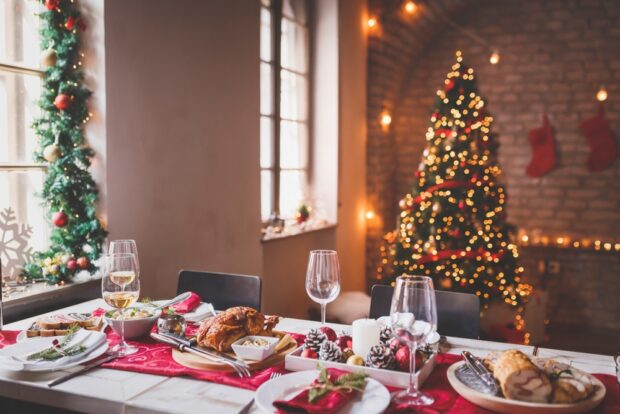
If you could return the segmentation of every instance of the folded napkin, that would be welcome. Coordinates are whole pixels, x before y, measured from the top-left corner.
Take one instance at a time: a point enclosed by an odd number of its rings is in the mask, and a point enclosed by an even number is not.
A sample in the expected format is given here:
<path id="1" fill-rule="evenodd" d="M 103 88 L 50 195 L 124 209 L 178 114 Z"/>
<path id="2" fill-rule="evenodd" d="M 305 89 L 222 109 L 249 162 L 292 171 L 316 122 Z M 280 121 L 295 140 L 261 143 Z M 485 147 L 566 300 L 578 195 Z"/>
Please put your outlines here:
<path id="1" fill-rule="evenodd" d="M 51 341 L 40 340 L 41 346 L 37 349 L 28 348 L 24 349 L 24 342 L 20 342 L 13 345 L 8 346 L 2 350 L 0 357 L 0 366 L 7 369 L 16 370 L 52 370 L 82 359 L 105 343 L 106 339 L 105 335 L 99 332 L 80 329 L 75 334 L 68 343 L 63 345 L 63 349 L 81 345 L 85 350 L 77 354 L 63 357 L 52 361 L 44 360 L 29 360 L 28 357 L 38 352 L 42 351 L 51 347 Z"/>
<path id="2" fill-rule="evenodd" d="M 201 297 L 197 294 L 193 292 L 189 292 L 191 293 L 189 298 L 183 301 L 178 303 L 171 306 L 170 307 L 175 310 L 176 313 L 182 314 L 187 313 L 192 311 L 200 305 L 201 301 Z"/>
<path id="3" fill-rule="evenodd" d="M 277 413 L 293 413 L 316 414 L 335 414 L 350 401 L 357 396 L 359 392 L 354 390 L 353 391 L 339 390 L 329 392 L 312 403 L 308 401 L 310 390 L 304 390 L 293 398 L 289 400 L 278 400 L 272 404 L 278 409 Z M 348 374 L 343 370 L 331 369 L 327 369 L 330 381 L 334 382 L 342 375 Z M 318 379 L 312 383 L 316 384 Z"/>

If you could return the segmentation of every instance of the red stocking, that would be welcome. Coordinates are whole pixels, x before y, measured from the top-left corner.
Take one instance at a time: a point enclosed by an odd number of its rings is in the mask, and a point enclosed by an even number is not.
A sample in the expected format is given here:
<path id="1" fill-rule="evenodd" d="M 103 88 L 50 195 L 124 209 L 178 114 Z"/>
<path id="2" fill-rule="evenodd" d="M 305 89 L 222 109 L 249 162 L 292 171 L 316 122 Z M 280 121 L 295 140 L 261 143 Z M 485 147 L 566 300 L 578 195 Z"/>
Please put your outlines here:
<path id="1" fill-rule="evenodd" d="M 528 134 L 528 139 L 532 147 L 532 159 L 526 169 L 527 174 L 531 177 L 540 177 L 546 174 L 554 168 L 556 164 L 556 150 L 553 132 L 546 113 L 543 118 L 543 125 L 537 128 L 531 129 Z"/>
<path id="2" fill-rule="evenodd" d="M 580 124 L 580 128 L 588 143 L 590 148 L 590 153 L 588 157 L 587 164 L 588 169 L 592 172 L 596 172 L 601 171 L 611 165 L 618 156 L 618 149 L 611 129 L 604 115 L 603 107 L 601 106 L 597 115 L 591 118 L 585 120 Z"/>

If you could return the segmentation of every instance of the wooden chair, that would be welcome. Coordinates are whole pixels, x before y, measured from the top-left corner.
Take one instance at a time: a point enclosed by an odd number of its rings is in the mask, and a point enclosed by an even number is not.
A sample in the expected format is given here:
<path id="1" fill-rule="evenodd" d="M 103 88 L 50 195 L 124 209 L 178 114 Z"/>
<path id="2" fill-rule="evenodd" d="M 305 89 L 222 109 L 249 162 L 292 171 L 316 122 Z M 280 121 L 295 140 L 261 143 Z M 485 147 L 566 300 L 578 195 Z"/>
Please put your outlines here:
<path id="1" fill-rule="evenodd" d="M 438 324 L 438 332 L 443 335 L 475 339 L 479 337 L 480 331 L 480 306 L 478 296 L 471 294 L 436 290 L 436 300 Z M 376 318 L 389 315 L 393 291 L 393 287 L 386 285 L 373 285 L 371 292 L 370 318 Z"/>
<path id="2" fill-rule="evenodd" d="M 261 280 L 258 276 L 254 276 L 187 270 L 181 270 L 179 276 L 177 294 L 188 291 L 192 291 L 198 294 L 204 302 L 211 303 L 216 310 L 224 310 L 231 307 L 238 306 L 245 306 L 260 310 L 261 306 Z"/>

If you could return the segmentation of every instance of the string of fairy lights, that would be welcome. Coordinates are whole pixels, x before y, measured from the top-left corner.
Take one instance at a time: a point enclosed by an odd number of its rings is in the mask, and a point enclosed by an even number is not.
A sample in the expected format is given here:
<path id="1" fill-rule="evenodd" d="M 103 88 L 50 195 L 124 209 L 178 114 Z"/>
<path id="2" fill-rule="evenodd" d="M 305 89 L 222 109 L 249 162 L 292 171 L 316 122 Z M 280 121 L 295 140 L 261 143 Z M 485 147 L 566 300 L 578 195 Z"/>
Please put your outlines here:
<path id="1" fill-rule="evenodd" d="M 501 60 L 501 55 L 498 49 L 476 34 L 463 28 L 451 19 L 444 13 L 439 16 L 455 29 L 483 46 L 489 50 L 489 63 L 493 65 L 499 64 Z M 401 13 L 405 16 L 412 16 L 415 14 L 423 13 L 424 5 L 422 1 L 407 0 L 402 2 L 399 8 Z M 370 14 L 367 20 L 367 24 L 370 35 L 376 36 L 380 36 L 380 18 L 375 14 Z M 385 131 L 389 130 L 392 120 L 390 113 L 384 109 L 381 113 L 379 119 L 380 124 Z M 603 102 L 608 99 L 608 92 L 604 84 L 601 84 L 595 96 L 598 101 Z"/>

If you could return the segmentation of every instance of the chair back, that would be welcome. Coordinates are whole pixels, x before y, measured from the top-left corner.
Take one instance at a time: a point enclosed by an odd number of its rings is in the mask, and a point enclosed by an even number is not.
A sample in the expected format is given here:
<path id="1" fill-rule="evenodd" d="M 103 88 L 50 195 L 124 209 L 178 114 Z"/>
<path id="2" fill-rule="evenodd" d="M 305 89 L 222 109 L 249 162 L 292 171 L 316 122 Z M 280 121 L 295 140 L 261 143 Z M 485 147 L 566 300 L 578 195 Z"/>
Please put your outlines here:
<path id="1" fill-rule="evenodd" d="M 476 295 L 464 293 L 435 290 L 438 322 L 438 332 L 442 335 L 475 339 L 479 337 L 480 333 L 480 308 L 479 299 Z M 391 300 L 393 293 L 393 287 L 386 285 L 373 285 L 371 292 L 371 297 L 370 318 L 376 318 L 390 315 Z"/>
<path id="2" fill-rule="evenodd" d="M 193 270 L 181 270 L 179 276 L 177 294 L 188 291 L 192 291 L 198 294 L 204 302 L 211 303 L 216 310 L 225 310 L 231 307 L 240 306 L 245 306 L 260 310 L 261 306 L 261 279 L 257 276 L 197 271 Z"/>

